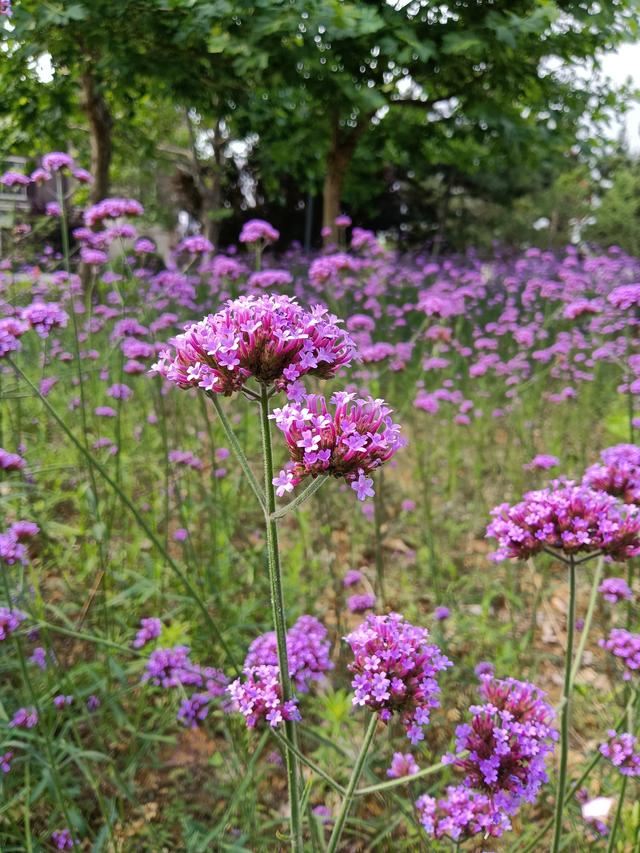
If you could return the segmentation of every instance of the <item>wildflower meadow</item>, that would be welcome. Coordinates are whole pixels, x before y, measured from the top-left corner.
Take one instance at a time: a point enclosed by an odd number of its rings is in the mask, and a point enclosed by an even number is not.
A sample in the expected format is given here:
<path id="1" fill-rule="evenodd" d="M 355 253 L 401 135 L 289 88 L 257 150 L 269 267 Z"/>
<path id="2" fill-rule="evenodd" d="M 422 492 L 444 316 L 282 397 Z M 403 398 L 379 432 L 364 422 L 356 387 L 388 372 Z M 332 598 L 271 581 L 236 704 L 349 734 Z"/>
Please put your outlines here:
<path id="1" fill-rule="evenodd" d="M 2 267 L 2 580 L 2 849 L 352 849 L 576 849 L 608 837 L 629 850 L 640 830 L 633 788 L 640 767 L 634 724 L 640 654 L 634 570 L 640 550 L 640 447 L 633 443 L 638 426 L 640 261 L 616 249 L 598 254 L 536 250 L 481 260 L 472 253 L 433 261 L 418 252 L 400 255 L 342 218 L 339 244 L 318 254 L 270 251 L 278 233 L 266 221 L 248 220 L 234 253 L 216 252 L 206 237 L 186 237 L 164 266 L 138 224 L 145 211 L 135 199 L 110 198 L 88 207 L 60 253 L 25 231 Z M 63 228 L 88 177 L 67 154 L 53 152 L 33 175 L 4 174 L 4 186 L 53 176 L 60 192 L 51 215 Z"/>
<path id="2" fill-rule="evenodd" d="M 630 3 L 481 2 L 252 4 L 147 0 L 66 4 L 0 1 L 0 218 L 0 853 L 219 851 L 411 851 L 640 853 L 640 252 L 636 184 L 615 182 L 638 167 L 602 129 L 607 114 L 628 96 L 595 76 L 581 89 L 583 68 L 640 31 Z M 408 101 L 428 118 L 390 123 Z M 566 76 L 543 63 L 551 56 L 580 73 Z"/>

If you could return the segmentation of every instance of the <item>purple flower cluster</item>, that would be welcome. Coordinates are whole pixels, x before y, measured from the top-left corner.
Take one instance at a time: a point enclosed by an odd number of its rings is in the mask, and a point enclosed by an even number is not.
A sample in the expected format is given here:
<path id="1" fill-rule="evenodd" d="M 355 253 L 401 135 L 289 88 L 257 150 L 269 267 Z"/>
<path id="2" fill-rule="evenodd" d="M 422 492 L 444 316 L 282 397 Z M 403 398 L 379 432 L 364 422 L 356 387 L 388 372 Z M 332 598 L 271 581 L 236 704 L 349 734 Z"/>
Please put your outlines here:
<path id="1" fill-rule="evenodd" d="M 419 767 L 411 753 L 405 753 L 395 752 L 390 766 L 387 772 L 387 776 L 391 778 L 399 778 L 416 774 L 419 770 Z"/>
<path id="2" fill-rule="evenodd" d="M 363 578 L 362 574 L 359 570 L 353 569 L 349 569 L 345 574 L 343 578 L 343 586 L 346 588 L 354 586 L 358 584 Z"/>
<path id="3" fill-rule="evenodd" d="M 336 410 L 330 414 L 324 397 L 320 395 L 308 395 L 300 402 L 293 402 L 274 410 L 271 416 L 284 435 L 292 462 L 291 467 L 282 471 L 273 481 L 279 496 L 290 491 L 308 475 L 315 477 L 321 474 L 343 477 L 349 482 L 361 501 L 373 495 L 372 481 L 366 475 L 388 461 L 405 443 L 400 433 L 401 427 L 389 418 L 392 411 L 381 399 L 357 399 L 353 393 L 337 392 L 330 399 Z"/>
<path id="4" fill-rule="evenodd" d="M 27 618 L 25 614 L 19 610 L 15 609 L 10 609 L 0 605 L 0 641 L 6 640 L 13 632 L 17 630 L 21 623 Z"/>
<path id="5" fill-rule="evenodd" d="M 185 238 L 180 242 L 176 248 L 176 253 L 178 254 L 183 252 L 191 255 L 208 254 L 214 250 L 213 244 L 205 237 L 201 235 L 193 235 Z"/>
<path id="6" fill-rule="evenodd" d="M 419 819 L 427 834 L 437 839 L 449 838 L 456 842 L 465 840 L 479 834 L 488 837 L 499 837 L 511 829 L 511 823 L 507 813 L 498 811 L 489 796 L 462 786 L 448 786 L 445 797 L 438 800 L 428 795 L 421 796 L 416 802 Z"/>
<path id="7" fill-rule="evenodd" d="M 600 753 L 605 757 L 625 776 L 640 777 L 640 751 L 636 750 L 637 738 L 631 733 L 618 733 L 614 730 L 608 730 L 609 740 L 599 746 Z"/>
<path id="8" fill-rule="evenodd" d="M 2 448 L 0 448 L 0 469 L 10 472 L 23 470 L 25 466 L 25 460 L 18 454 L 9 452 Z"/>
<path id="9" fill-rule="evenodd" d="M 334 667 L 330 659 L 330 643 L 327 637 L 327 630 L 315 617 L 303 614 L 287 632 L 287 650 L 290 676 L 298 692 L 305 693 L 309 691 L 312 682 L 321 680 L 325 674 Z M 244 671 L 263 665 L 278 667 L 277 643 L 275 632 L 271 631 L 257 637 L 250 645 L 244 664 Z"/>
<path id="10" fill-rule="evenodd" d="M 181 388 L 198 387 L 210 393 L 230 394 L 241 389 L 250 376 L 265 384 L 275 383 L 279 389 L 307 374 L 326 379 L 334 376 L 341 367 L 350 364 L 356 350 L 348 334 L 339 327 L 340 321 L 319 305 L 307 312 L 291 297 L 276 295 L 250 295 L 228 302 L 222 310 L 189 327 L 172 341 L 176 353 L 161 351 L 159 360 L 151 369 Z"/>
<path id="11" fill-rule="evenodd" d="M 601 453 L 601 462 L 590 466 L 584 474 L 583 484 L 590 488 L 605 492 L 620 499 L 625 503 L 640 505 L 640 448 L 635 445 L 622 444 L 608 448 Z"/>
<path id="12" fill-rule="evenodd" d="M 133 648 L 139 649 L 143 647 L 149 642 L 159 637 L 162 631 L 162 624 L 161 619 L 154 617 L 140 619 L 140 627 L 132 644 Z"/>
<path id="13" fill-rule="evenodd" d="M 117 219 L 126 216 L 141 216 L 144 212 L 142 205 L 136 200 L 124 198 L 106 198 L 86 210 L 84 216 L 84 220 L 85 224 L 88 228 L 92 228 L 106 219 Z"/>
<path id="14" fill-rule="evenodd" d="M 233 703 L 233 708 L 244 716 L 248 727 L 253 728 L 263 719 L 272 727 L 276 727 L 284 721 L 297 721 L 301 719 L 295 698 L 283 702 L 278 665 L 258 665 L 244 668 L 245 680 L 238 678 L 229 685 L 228 691 Z"/>
<path id="15" fill-rule="evenodd" d="M 51 331 L 56 328 L 65 328 L 68 322 L 68 314 L 56 303 L 48 303 L 36 301 L 22 310 L 21 315 L 21 319 L 25 322 L 42 338 L 48 337 Z"/>
<path id="16" fill-rule="evenodd" d="M 439 706 L 438 698 L 440 690 L 437 680 L 437 674 L 452 665 L 437 646 L 429 643 L 427 630 L 410 624 L 399 614 L 391 613 L 385 616 L 369 615 L 361 625 L 345 638 L 355 656 L 348 668 L 354 675 L 352 685 L 355 692 L 353 704 L 368 707 L 379 715 L 381 721 L 389 722 L 394 714 L 399 715 L 411 742 L 415 744 L 424 738 L 423 728 L 429 723 L 431 710 Z"/>
<path id="17" fill-rule="evenodd" d="M 625 579 L 617 577 L 612 577 L 602 581 L 598 590 L 602 595 L 605 600 L 613 604 L 617 603 L 624 600 L 633 600 L 633 594 Z"/>
<path id="18" fill-rule="evenodd" d="M 35 708 L 28 708 L 24 707 L 17 710 L 9 723 L 9 728 L 23 728 L 30 729 L 35 727 L 38 722 L 38 714 Z"/>
<path id="19" fill-rule="evenodd" d="M 511 558 L 525 559 L 547 549 L 570 555 L 586 552 L 590 554 L 602 553 L 617 561 L 623 561 L 640 553 L 640 516 L 635 506 L 624 506 L 612 496 L 579 485 L 557 483 L 551 487 L 526 494 L 523 501 L 512 506 L 505 502 L 492 510 L 493 521 L 487 526 L 487 536 L 497 539 L 499 547 L 492 556 L 496 561 Z"/>
<path id="20" fill-rule="evenodd" d="M 19 521 L 11 524 L 9 528 L 0 534 L 0 562 L 10 566 L 18 563 L 27 564 L 27 550 L 23 542 L 34 536 L 39 532 L 39 528 L 35 523 L 27 521 Z"/>
<path id="21" fill-rule="evenodd" d="M 555 456 L 547 454 L 538 454 L 528 463 L 524 465 L 525 470 L 533 471 L 538 470 L 547 470 L 559 466 L 559 459 Z"/>
<path id="22" fill-rule="evenodd" d="M 479 689 L 484 704 L 471 707 L 472 723 L 457 727 L 456 754 L 444 757 L 443 761 L 452 765 L 466 775 L 461 785 L 447 787 L 446 797 L 439 800 L 426 795 L 416 801 L 419 818 L 427 834 L 438 839 L 448 837 L 456 841 L 463 841 L 479 833 L 491 837 L 499 837 L 511 828 L 510 819 L 524 802 L 532 802 L 547 779 L 545 761 L 559 735 L 552 725 L 554 712 L 544 699 L 544 694 L 531 684 L 513 679 L 499 680 L 484 675 Z"/>
<path id="23" fill-rule="evenodd" d="M 13 752 L 9 751 L 0 755 L 0 769 L 5 775 L 11 771 L 11 763 L 13 759 Z"/>
<path id="24" fill-rule="evenodd" d="M 543 784 L 548 781 L 545 766 L 546 756 L 553 751 L 553 745 L 558 735 L 553 725 L 554 711 L 544 700 L 544 694 L 531 684 L 513 679 L 499 680 L 484 678 L 479 689 L 485 703 L 470 707 L 472 723 L 458 726 L 456 733 L 456 754 L 445 756 L 444 762 L 452 765 L 465 774 L 463 785 L 489 795 L 497 809 L 511 815 L 515 813 L 523 802 L 533 802 Z"/>
<path id="25" fill-rule="evenodd" d="M 166 689 L 181 686 L 201 686 L 203 679 L 202 671 L 199 665 L 192 662 L 189 656 L 190 651 L 188 646 L 179 645 L 171 648 L 156 648 L 149 657 L 142 681 L 149 681 L 153 684 Z"/>
<path id="26" fill-rule="evenodd" d="M 608 638 L 599 641 L 600 646 L 622 660 L 624 667 L 624 672 L 623 676 L 624 680 L 630 680 L 633 674 L 640 670 L 640 634 L 634 634 L 623 628 L 613 628 L 610 632 Z"/>
<path id="27" fill-rule="evenodd" d="M 251 219 L 244 224 L 239 235 L 239 242 L 250 244 L 262 242 L 267 243 L 272 243 L 277 241 L 280 235 L 278 231 L 269 223 L 261 219 Z"/>
<path id="28" fill-rule="evenodd" d="M 12 11 L 11 0 L 0 0 L 0 16 L 11 17 Z"/>
<path id="29" fill-rule="evenodd" d="M 376 596 L 372 593 L 362 593 L 360 594 L 354 594 L 347 599 L 347 607 L 351 613 L 363 613 L 369 610 L 373 610 L 376 605 Z"/>
<path id="30" fill-rule="evenodd" d="M 65 828 L 61 830 L 56 830 L 52 832 L 51 839 L 57 850 L 61 851 L 66 850 L 71 850 L 79 843 L 78 839 L 74 840 L 69 830 Z"/>

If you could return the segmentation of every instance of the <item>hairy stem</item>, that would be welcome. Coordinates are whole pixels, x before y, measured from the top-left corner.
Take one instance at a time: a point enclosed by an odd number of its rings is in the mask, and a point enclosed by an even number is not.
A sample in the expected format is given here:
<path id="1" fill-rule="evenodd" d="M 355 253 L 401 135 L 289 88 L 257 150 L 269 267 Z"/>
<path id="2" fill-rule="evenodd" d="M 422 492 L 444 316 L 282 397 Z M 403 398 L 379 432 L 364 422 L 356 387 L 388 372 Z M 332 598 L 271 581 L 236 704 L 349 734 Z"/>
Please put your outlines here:
<path id="1" fill-rule="evenodd" d="M 567 616 L 567 639 L 565 661 L 564 684 L 561 713 L 561 720 L 560 761 L 556 799 L 554 837 L 552 849 L 553 853 L 559 853 L 562 836 L 564 805 L 564 797 L 566 785 L 568 760 L 570 713 L 570 701 L 572 686 L 573 645 L 575 626 L 576 596 L 576 568 L 574 559 L 571 555 L 568 562 L 569 580 L 569 604 Z"/>
<path id="2" fill-rule="evenodd" d="M 290 701 L 293 696 L 286 643 L 286 619 L 278 540 L 277 520 L 273 515 L 276 509 L 275 491 L 273 484 L 274 471 L 269 416 L 269 403 L 268 388 L 263 385 L 261 391 L 260 409 L 262 442 L 264 466 L 264 493 L 266 497 L 266 531 L 270 587 L 273 622 L 276 636 L 283 704 Z M 285 750 L 290 809 L 291 839 L 292 849 L 297 852 L 303 850 L 303 843 L 299 791 L 299 766 L 296 754 L 288 746 Z M 298 749 L 296 725 L 290 721 L 285 721 L 284 726 L 287 739 Z"/>
<path id="3" fill-rule="evenodd" d="M 372 742 L 377 724 L 377 715 L 372 713 L 365 735 L 364 739 L 350 778 L 342 805 L 334 826 L 327 849 L 328 853 L 333 853 L 337 850 L 347 817 L 353 801 L 357 785 L 363 770 L 367 755 Z"/>

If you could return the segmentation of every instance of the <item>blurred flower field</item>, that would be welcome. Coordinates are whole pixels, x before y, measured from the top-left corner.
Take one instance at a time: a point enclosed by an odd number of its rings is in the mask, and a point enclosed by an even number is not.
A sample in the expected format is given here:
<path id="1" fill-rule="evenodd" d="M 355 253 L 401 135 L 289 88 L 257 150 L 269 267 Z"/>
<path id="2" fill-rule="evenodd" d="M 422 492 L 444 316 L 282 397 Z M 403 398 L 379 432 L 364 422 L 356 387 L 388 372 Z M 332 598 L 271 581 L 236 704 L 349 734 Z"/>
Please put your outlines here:
<path id="1" fill-rule="evenodd" d="M 166 261 L 145 232 L 144 208 L 134 199 L 111 198 L 81 210 L 86 173 L 66 154 L 52 153 L 32 175 L 4 174 L 7 188 L 55 179 L 59 194 L 37 225 L 16 227 L 9 256 L 0 262 L 0 491 L 2 511 L 0 613 L 0 850 L 330 850 L 640 850 L 640 748 L 635 741 L 640 649 L 637 608 L 640 507 L 640 260 L 617 249 L 459 255 L 399 254 L 341 216 L 337 244 L 311 255 L 296 246 L 276 255 L 277 230 L 261 220 L 247 221 L 236 245 L 220 251 L 199 233 L 185 237 Z"/>

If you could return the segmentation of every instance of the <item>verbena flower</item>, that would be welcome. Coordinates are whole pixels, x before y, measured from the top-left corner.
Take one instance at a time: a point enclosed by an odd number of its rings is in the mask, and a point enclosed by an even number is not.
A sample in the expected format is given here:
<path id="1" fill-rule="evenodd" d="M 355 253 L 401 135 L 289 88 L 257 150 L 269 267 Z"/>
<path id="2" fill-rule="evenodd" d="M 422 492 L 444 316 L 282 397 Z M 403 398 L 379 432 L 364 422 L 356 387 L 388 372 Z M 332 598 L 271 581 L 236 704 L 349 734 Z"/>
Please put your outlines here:
<path id="1" fill-rule="evenodd" d="M 334 667 L 329 657 L 331 644 L 327 638 L 327 630 L 315 617 L 303 614 L 287 632 L 287 650 L 290 676 L 297 691 L 303 693 L 308 692 L 311 682 L 321 680 L 325 674 Z M 261 665 L 278 666 L 277 644 L 275 632 L 271 631 L 260 636 L 251 643 L 244 664 L 244 670 Z"/>
<path id="2" fill-rule="evenodd" d="M 106 219 L 115 219 L 126 216 L 141 216 L 145 212 L 142 206 L 137 200 L 122 198 L 106 198 L 86 210 L 84 214 L 84 221 L 86 226 L 90 228 Z"/>
<path id="3" fill-rule="evenodd" d="M 640 670 L 640 634 L 635 634 L 623 628 L 613 628 L 610 632 L 608 638 L 599 641 L 600 646 L 611 653 L 616 657 L 620 658 L 624 665 L 624 671 L 623 676 L 624 680 L 630 680 L 633 674 Z"/>
<path id="4" fill-rule="evenodd" d="M 239 235 L 239 242 L 251 244 L 259 242 L 270 243 L 275 242 L 279 239 L 280 233 L 271 224 L 264 220 L 260 219 L 251 219 L 244 224 Z"/>
<path id="5" fill-rule="evenodd" d="M 570 484 L 556 483 L 552 487 L 527 493 L 521 502 L 512 506 L 505 502 L 492 510 L 493 521 L 487 526 L 487 536 L 498 539 L 499 548 L 491 557 L 496 560 L 512 558 L 525 559 L 547 549 L 570 555 L 586 552 L 590 554 L 602 553 L 617 561 L 623 561 L 640 553 L 640 517 L 636 507 L 623 505 L 610 495 L 581 486 Z"/>
<path id="6" fill-rule="evenodd" d="M 497 808 L 512 816 L 524 801 L 533 803 L 543 783 L 548 781 L 544 761 L 551 752 L 559 734 L 552 724 L 555 716 L 553 709 L 544 699 L 544 694 L 531 684 L 513 679 L 500 680 L 484 678 L 479 688 L 484 704 L 470 707 L 472 723 L 458 726 L 456 730 L 456 753 L 447 755 L 443 760 L 465 774 L 464 785 L 490 796 Z"/>
<path id="7" fill-rule="evenodd" d="M 391 778 L 400 778 L 406 776 L 411 776 L 419 771 L 419 767 L 415 759 L 411 753 L 405 753 L 395 752 L 390 766 L 386 775 Z"/>
<path id="8" fill-rule="evenodd" d="M 634 445 L 622 444 L 608 448 L 601 453 L 601 462 L 594 464 L 587 469 L 583 478 L 583 484 L 593 489 L 605 492 L 631 504 L 640 504 L 640 448 Z"/>
<path id="9" fill-rule="evenodd" d="M 280 390 L 306 374 L 325 379 L 333 377 L 341 367 L 349 364 L 354 357 L 355 347 L 350 337 L 340 326 L 340 321 L 319 305 L 306 312 L 293 298 L 281 295 L 249 295 L 227 302 L 222 310 L 192 325 L 171 341 L 176 352 L 162 351 L 152 370 L 181 388 L 198 387 L 208 392 L 229 395 L 239 390 L 251 376 L 264 384 L 275 384 Z"/>
<path id="10" fill-rule="evenodd" d="M 348 668 L 354 675 L 352 686 L 355 692 L 352 704 L 368 707 L 379 715 L 382 721 L 389 722 L 395 713 L 399 716 L 410 740 L 414 744 L 424 738 L 423 728 L 429 723 L 431 710 L 439 706 L 440 689 L 436 679 L 439 672 L 452 665 L 437 646 L 428 642 L 429 634 L 426 629 L 411 625 L 400 614 L 393 613 L 383 616 L 369 615 L 361 625 L 345 638 L 355 656 Z"/>
<path id="11" fill-rule="evenodd" d="M 18 454 L 9 452 L 2 448 L 0 448 L 0 469 L 10 472 L 15 471 L 23 470 L 25 466 L 25 460 Z"/>
<path id="12" fill-rule="evenodd" d="M 46 338 L 54 328 L 62 328 L 66 327 L 69 318 L 67 312 L 62 309 L 57 303 L 48 303 L 35 301 L 21 311 L 21 319 L 29 325 L 42 338 Z"/>
<path id="13" fill-rule="evenodd" d="M 244 716 L 248 727 L 253 729 L 262 719 L 274 728 L 284 721 L 297 721 L 301 719 L 295 697 L 283 703 L 278 667 L 273 665 L 260 665 L 244 668 L 245 679 L 238 678 L 229 685 L 228 691 L 233 703 L 233 708 Z"/>
<path id="14" fill-rule="evenodd" d="M 42 157 L 42 168 L 47 172 L 51 173 L 66 169 L 72 169 L 75 165 L 73 158 L 65 152 L 49 152 Z"/>
<path id="15" fill-rule="evenodd" d="M 293 402 L 274 410 L 271 416 L 284 435 L 293 466 L 282 471 L 273 481 L 279 496 L 291 490 L 307 476 L 315 477 L 324 474 L 345 478 L 351 485 L 360 500 L 373 495 L 372 481 L 367 475 L 389 460 L 406 443 L 400 433 L 401 427 L 389 417 L 392 411 L 383 400 L 370 398 L 360 399 L 348 392 L 338 392 L 331 397 L 331 404 L 336 408 L 332 414 L 329 410 L 325 398 L 319 395 L 308 395 L 300 402 Z"/>
<path id="16" fill-rule="evenodd" d="M 140 627 L 132 644 L 133 648 L 139 649 L 146 645 L 150 641 L 159 637 L 162 631 L 162 624 L 161 619 L 154 617 L 140 619 Z"/>
<path id="17" fill-rule="evenodd" d="M 26 614 L 16 609 L 10 609 L 0 605 L 0 641 L 7 639 L 12 633 L 16 631 L 22 622 L 27 618 Z"/>
<path id="18" fill-rule="evenodd" d="M 605 757 L 625 776 L 636 777 L 640 776 L 640 752 L 637 748 L 637 738 L 631 733 L 618 733 L 614 730 L 608 730 L 609 740 L 599 746 L 599 751 Z"/>
<path id="19" fill-rule="evenodd" d="M 9 751 L 1 755 L 0 756 L 0 770 L 5 774 L 9 773 L 11 769 L 11 764 L 13 757 L 13 752 Z"/>
<path id="20" fill-rule="evenodd" d="M 479 834 L 489 837 L 499 837 L 511 829 L 511 823 L 508 815 L 496 808 L 489 796 L 460 785 L 447 787 L 446 796 L 438 800 L 425 794 L 416 801 L 418 817 L 427 834 L 437 839 L 446 837 L 456 841 L 463 841 Z"/>
<path id="21" fill-rule="evenodd" d="M 548 470 L 559 465 L 559 459 L 555 456 L 548 454 L 538 454 L 528 463 L 523 466 L 526 470 L 532 471 L 537 470 Z"/>
<path id="22" fill-rule="evenodd" d="M 605 600 L 613 604 L 623 600 L 633 600 L 633 594 L 625 579 L 617 577 L 613 577 L 603 580 L 598 589 Z"/>
<path id="23" fill-rule="evenodd" d="M 69 830 L 65 828 L 61 830 L 56 830 L 52 832 L 51 839 L 57 850 L 71 850 L 79 843 L 78 838 L 74 840 Z"/>
<path id="24" fill-rule="evenodd" d="M 608 835 L 609 829 L 605 821 L 607 819 L 615 801 L 610 797 L 600 797 L 590 798 L 588 790 L 585 787 L 576 793 L 576 799 L 581 805 L 581 811 L 582 817 L 586 824 L 594 830 L 597 835 L 603 837 Z"/>
<path id="25" fill-rule="evenodd" d="M 343 586 L 347 588 L 355 585 L 362 581 L 363 577 L 361 572 L 355 569 L 349 569 L 345 574 L 343 578 Z"/>
<path id="26" fill-rule="evenodd" d="M 183 699 L 179 710 L 177 716 L 178 721 L 189 728 L 197 728 L 200 722 L 205 720 L 209 712 L 209 704 L 212 698 L 208 694 L 200 693 L 195 693 L 190 697 Z"/>
<path id="27" fill-rule="evenodd" d="M 35 727 L 38 722 L 38 715 L 35 708 L 28 708 L 24 707 L 17 710 L 9 723 L 9 728 L 23 728 L 30 729 Z"/>
<path id="28" fill-rule="evenodd" d="M 351 613 L 362 613 L 375 608 L 376 604 L 376 596 L 371 593 L 365 593 L 361 594 L 354 594 L 347 599 L 347 607 Z"/>
<path id="29" fill-rule="evenodd" d="M 164 688 L 171 688 L 179 686 L 191 685 L 200 686 L 203 680 L 200 667 L 192 662 L 189 656 L 189 647 L 181 645 L 171 648 L 157 648 L 150 654 L 142 680 Z"/>

